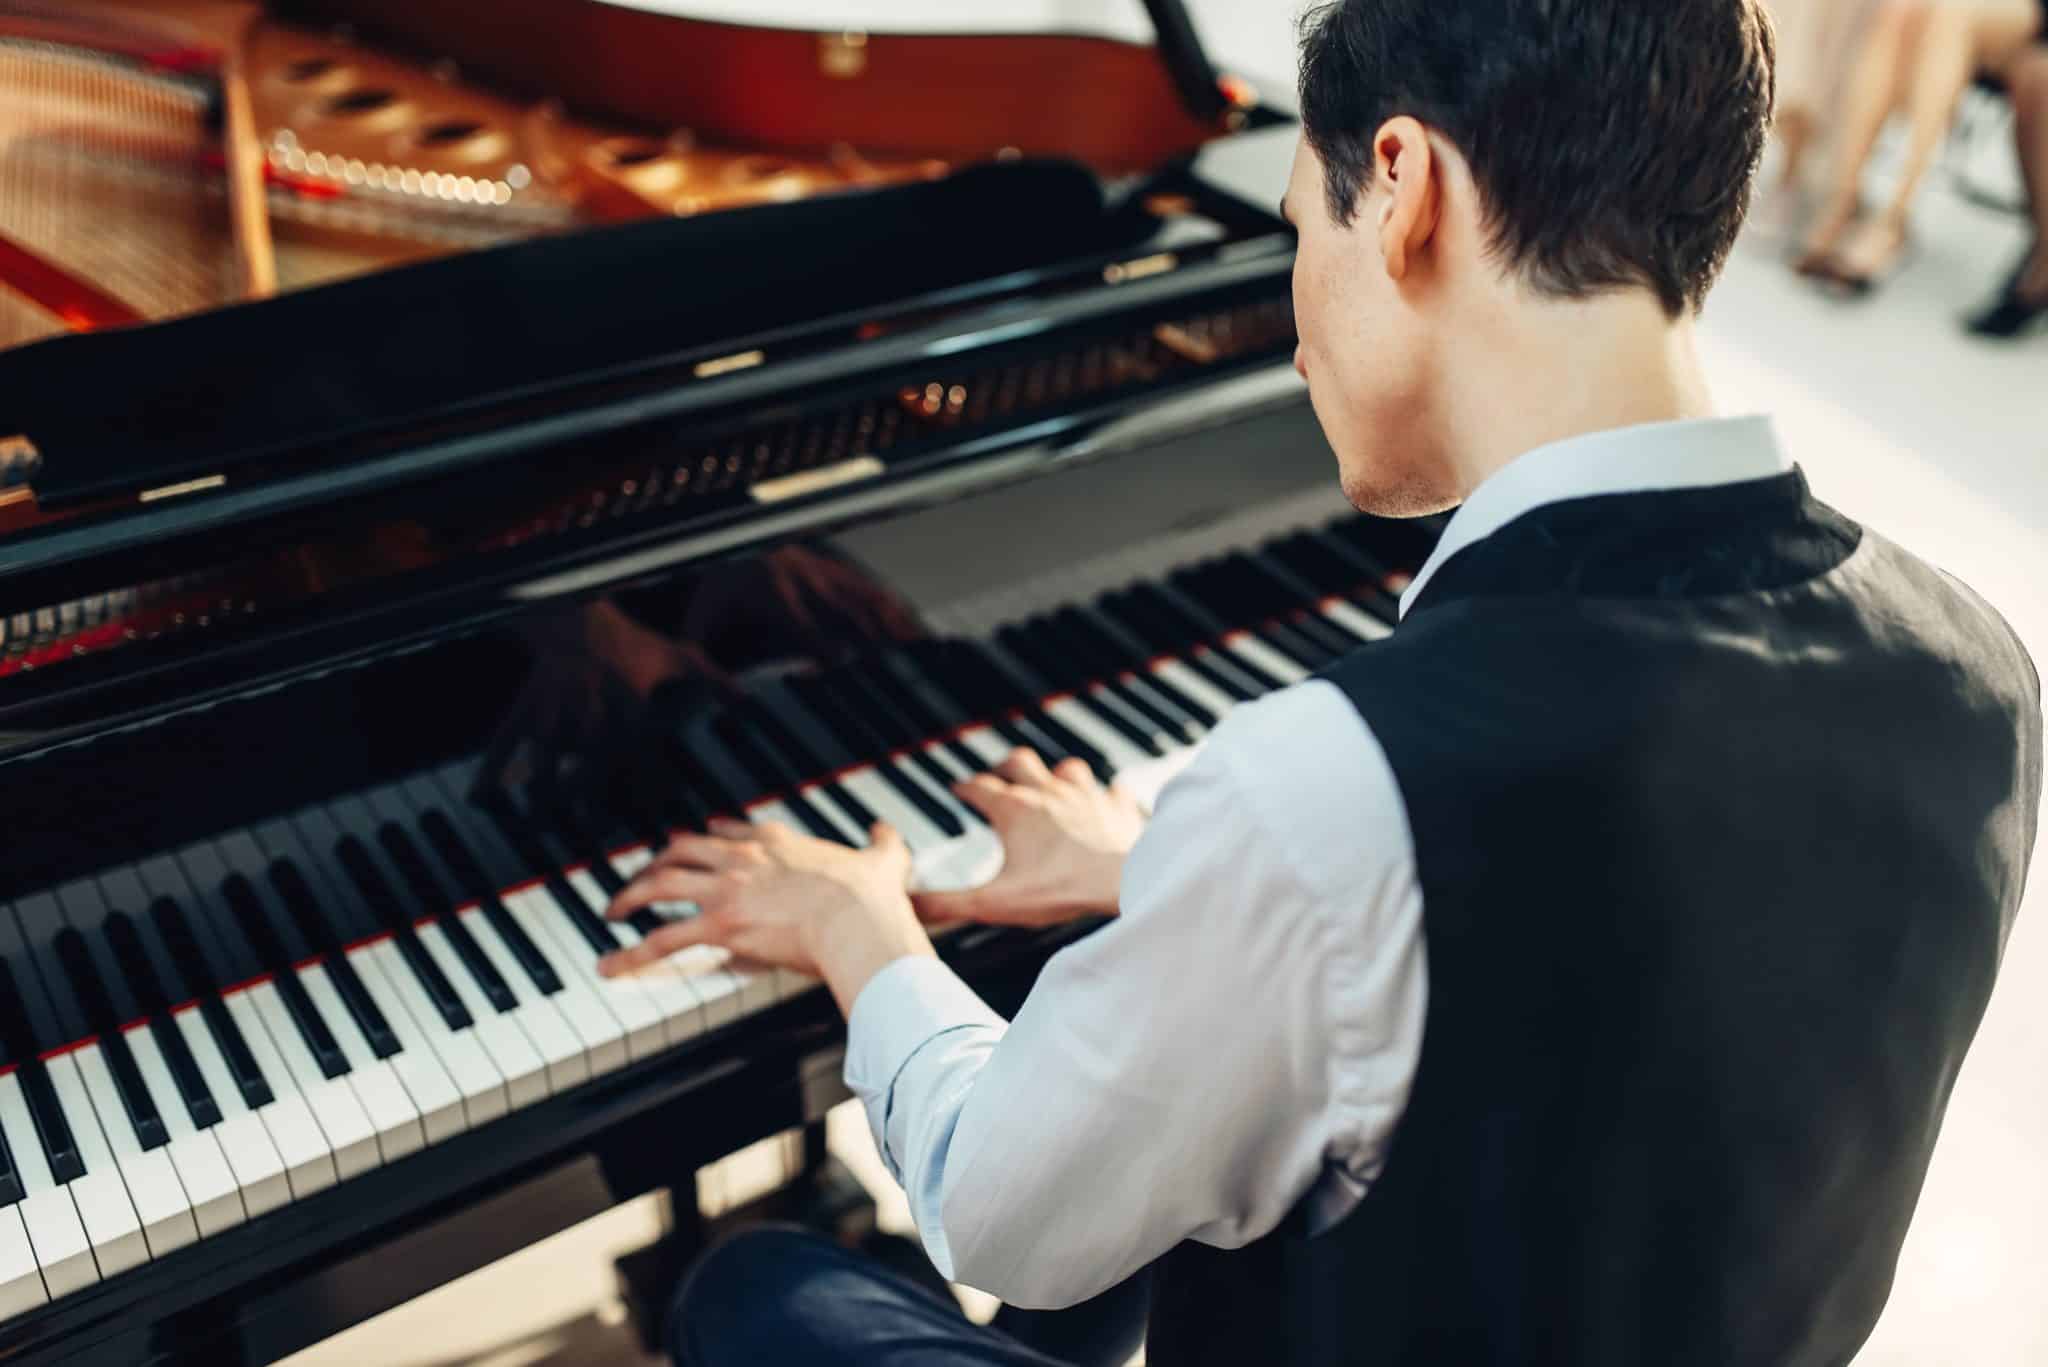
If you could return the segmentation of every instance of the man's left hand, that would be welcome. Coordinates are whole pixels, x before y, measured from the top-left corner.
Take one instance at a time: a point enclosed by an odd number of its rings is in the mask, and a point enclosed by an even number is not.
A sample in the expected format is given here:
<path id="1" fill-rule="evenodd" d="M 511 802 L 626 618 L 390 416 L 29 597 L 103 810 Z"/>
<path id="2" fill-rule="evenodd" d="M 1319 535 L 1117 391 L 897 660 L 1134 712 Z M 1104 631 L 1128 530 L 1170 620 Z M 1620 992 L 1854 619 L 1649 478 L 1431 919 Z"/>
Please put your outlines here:
<path id="1" fill-rule="evenodd" d="M 604 958 L 599 967 L 607 977 L 628 973 L 695 945 L 720 946 L 745 959 L 824 978 L 846 1012 L 872 976 L 898 958 L 934 953 L 907 894 L 912 858 L 901 836 L 889 826 L 875 826 L 868 849 L 858 850 L 797 833 L 786 826 L 715 821 L 707 834 L 680 835 L 617 896 L 606 915 L 616 921 L 655 904 L 696 904 L 698 916 L 668 924 L 637 945 Z"/>

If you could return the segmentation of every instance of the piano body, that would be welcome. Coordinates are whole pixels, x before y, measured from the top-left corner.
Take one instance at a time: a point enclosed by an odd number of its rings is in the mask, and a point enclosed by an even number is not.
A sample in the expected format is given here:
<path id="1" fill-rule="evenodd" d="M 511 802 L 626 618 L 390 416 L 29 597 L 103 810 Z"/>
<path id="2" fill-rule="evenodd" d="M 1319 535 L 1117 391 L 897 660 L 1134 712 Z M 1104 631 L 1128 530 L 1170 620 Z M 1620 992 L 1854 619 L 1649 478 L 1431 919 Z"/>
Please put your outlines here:
<path id="1" fill-rule="evenodd" d="M 1286 120 L 1210 70 L 1177 3 L 1155 0 L 1159 50 L 1100 40 L 743 31 L 595 4 L 146 5 L 0 4 L 0 329 L 0 508 L 0 1360 L 75 1363 L 270 1361 L 764 1137 L 815 1122 L 840 1099 L 841 1024 L 816 984 L 697 953 L 624 984 L 595 978 L 596 955 L 655 928 L 597 914 L 666 833 L 734 812 L 857 843 L 877 817 L 906 831 L 930 887 L 990 877 L 1001 848 L 948 786 L 1024 743 L 1155 794 L 1224 714 L 1384 632 L 1434 529 L 1350 515 L 1291 364 L 1291 234 L 1271 213 L 1293 140 Z M 871 87 L 905 50 L 972 73 L 1138 72 L 1069 106 L 963 114 L 927 147 Z M 743 80 L 682 111 L 648 78 L 589 86 L 588 51 L 745 62 L 751 36 L 785 85 L 832 83 L 832 116 L 872 134 L 822 145 L 780 85 L 750 146 Z M 941 950 L 1001 1009 L 1082 926 L 1054 933 L 956 929 Z M 1130 117 L 1062 149 L 1103 99 Z"/>

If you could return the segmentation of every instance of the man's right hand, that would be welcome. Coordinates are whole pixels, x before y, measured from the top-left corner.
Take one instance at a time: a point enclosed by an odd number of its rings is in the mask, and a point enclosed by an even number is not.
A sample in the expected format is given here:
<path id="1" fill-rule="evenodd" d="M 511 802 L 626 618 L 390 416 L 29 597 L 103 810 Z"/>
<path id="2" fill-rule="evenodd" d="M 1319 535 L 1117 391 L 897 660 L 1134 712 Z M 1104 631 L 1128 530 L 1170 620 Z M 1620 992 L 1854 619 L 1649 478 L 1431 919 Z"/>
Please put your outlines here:
<path id="1" fill-rule="evenodd" d="M 987 818 L 1004 845 L 1004 870 L 988 886 L 968 892 L 918 895 L 914 900 L 920 917 L 930 925 L 964 921 L 1032 928 L 1046 927 L 1087 916 L 1116 914 L 1123 861 L 1144 830 L 1145 817 L 1136 800 L 1119 788 L 1100 785 L 1084 761 L 1070 759 L 1049 770 L 1037 752 L 1020 748 L 993 771 L 956 786 L 955 793 Z"/>

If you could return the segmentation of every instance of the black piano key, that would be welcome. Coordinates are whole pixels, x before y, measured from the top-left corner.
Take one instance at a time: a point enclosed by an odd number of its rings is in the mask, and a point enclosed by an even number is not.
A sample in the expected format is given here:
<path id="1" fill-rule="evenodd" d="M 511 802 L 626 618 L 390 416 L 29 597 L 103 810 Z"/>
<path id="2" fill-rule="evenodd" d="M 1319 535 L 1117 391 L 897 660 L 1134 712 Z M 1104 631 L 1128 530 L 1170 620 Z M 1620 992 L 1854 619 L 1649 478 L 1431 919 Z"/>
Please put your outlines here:
<path id="1" fill-rule="evenodd" d="M 398 824 L 387 822 L 378 830 L 378 841 L 412 893 L 422 915 L 433 918 L 466 970 L 491 1005 L 503 1014 L 517 1009 L 518 999 L 456 912 L 457 899 L 444 888 L 412 840 Z"/>
<path id="2" fill-rule="evenodd" d="M 439 1015 L 452 1031 L 468 1030 L 475 1023 L 454 988 L 417 937 L 412 920 L 362 841 L 353 835 L 343 835 L 335 847 L 335 859 L 374 915 L 378 917 L 390 934 L 395 948 Z"/>
<path id="3" fill-rule="evenodd" d="M 141 1076 L 106 989 L 88 953 L 83 936 L 76 929 L 66 928 L 57 934 L 52 948 L 98 1039 L 99 1050 L 141 1149 L 148 1151 L 168 1144 L 168 1134 L 163 1119 Z"/>
<path id="4" fill-rule="evenodd" d="M 716 794 L 705 791 L 682 774 L 657 749 L 636 749 L 632 754 L 631 780 L 657 801 L 656 811 L 665 815 L 670 826 L 700 832 L 706 830 L 712 818 L 717 815 Z"/>
<path id="5" fill-rule="evenodd" d="M 821 677 L 797 679 L 791 688 L 800 703 L 851 756 L 870 755 L 880 777 L 947 837 L 958 837 L 968 829 L 956 811 L 941 802 L 903 767 L 909 756 L 891 757 L 898 747 L 880 734 Z M 939 768 L 936 781 L 946 790 L 952 783 Z"/>
<path id="6" fill-rule="evenodd" d="M 771 700 L 757 697 L 748 702 L 741 718 L 812 779 L 820 792 L 862 831 L 870 829 L 879 821 L 875 813 L 830 775 L 839 767 L 820 751 L 795 727 L 777 713 Z"/>
<path id="7" fill-rule="evenodd" d="M 1196 638 L 1176 628 L 1136 594 L 1128 592 L 1104 596 L 1096 606 L 1102 614 L 1164 656 L 1173 658 L 1239 703 L 1254 700 L 1263 690 Z"/>
<path id="8" fill-rule="evenodd" d="M 22 924 L 17 915 L 0 908 L 0 1046 L 4 1046 L 7 1061 L 13 1063 L 54 1181 L 62 1185 L 85 1174 L 84 1162 L 50 1078 L 43 1054 L 70 1041 L 62 1030 L 23 934 Z"/>
<path id="9" fill-rule="evenodd" d="M 1078 758 L 1088 764 L 1099 780 L 1105 784 L 1113 780 L 1114 771 L 1103 754 L 1060 721 L 1043 710 L 1040 699 L 1031 697 L 1014 675 L 1009 674 L 985 646 L 965 641 L 945 642 L 939 658 L 948 661 L 951 677 L 969 689 L 979 687 L 999 713 L 1022 708 L 1030 723 L 1051 745 L 1024 738 L 1018 743 L 1037 748 L 1048 764 L 1056 764 L 1067 758 Z"/>
<path id="10" fill-rule="evenodd" d="M 1411 575 L 1418 571 L 1433 551 L 1445 524 L 1441 518 L 1395 520 L 1366 515 L 1357 515 L 1342 519 L 1328 527 L 1325 533 L 1354 547 L 1363 554 L 1399 573 Z"/>
<path id="11" fill-rule="evenodd" d="M 1265 553 L 1279 566 L 1327 597 L 1347 600 L 1389 627 L 1398 623 L 1398 602 L 1380 587 L 1380 578 L 1361 568 L 1347 565 L 1331 545 L 1304 533 L 1269 546 Z M 1362 640 L 1370 639 L 1343 627 L 1347 634 Z"/>
<path id="12" fill-rule="evenodd" d="M 988 727 L 1012 749 L 1050 743 L 1019 728 L 1015 716 L 1024 706 L 1018 699 L 1024 690 L 1014 689 L 992 696 L 987 680 L 963 674 L 946 641 L 921 642 L 877 665 L 879 686 L 892 690 L 908 706 L 915 706 L 932 716 L 943 718 L 938 729 L 948 734 L 974 726 Z M 986 761 L 975 757 L 970 767 L 977 774 L 993 767 Z M 962 751 L 968 751 L 964 741 L 956 736 L 952 744 Z M 893 677 L 900 671 L 910 682 Z"/>
<path id="13" fill-rule="evenodd" d="M 542 823 L 545 834 L 551 837 L 570 865 L 580 864 L 608 898 L 615 898 L 624 888 L 625 882 L 612 863 L 609 850 L 575 806 L 572 799 L 555 786 L 549 785 L 531 793 L 533 815 Z"/>
<path id="14" fill-rule="evenodd" d="M 222 886 L 223 895 L 246 941 L 271 974 L 272 982 L 297 1030 L 323 1075 L 329 1079 L 347 1075 L 352 1069 L 326 1021 L 321 1016 L 298 977 L 295 966 L 252 883 L 240 873 L 231 874 Z"/>
<path id="15" fill-rule="evenodd" d="M 1302 637 L 1291 624 L 1280 620 L 1286 608 L 1275 602 L 1269 590 L 1254 578 L 1248 578 L 1243 570 L 1222 562 L 1213 562 L 1175 575 L 1175 586 L 1205 602 L 1212 602 L 1274 650 L 1306 670 L 1318 670 L 1335 658 L 1337 652 Z"/>
<path id="16" fill-rule="evenodd" d="M 1219 714 L 1170 680 L 1161 677 L 1151 669 L 1151 656 L 1141 652 L 1133 652 L 1129 645 L 1117 639 L 1112 626 L 1091 611 L 1075 608 L 1060 614 L 1060 618 L 1079 639 L 1095 642 L 1095 648 L 1109 658 L 1121 658 L 1145 685 L 1163 697 L 1200 728 L 1214 728 L 1222 719 Z"/>
<path id="17" fill-rule="evenodd" d="M 1165 735 L 1193 743 L 1200 740 L 1204 725 L 1192 709 L 1179 705 L 1173 693 L 1150 673 L 1147 657 L 1126 643 L 1087 629 L 1088 624 L 1078 610 L 1068 609 L 1044 618 L 1040 628 L 1057 648 L 1084 662 L 1090 673 L 1103 680 L 1112 694 Z"/>
<path id="18" fill-rule="evenodd" d="M 1398 619 L 1398 599 L 1412 572 L 1401 570 L 1355 544 L 1327 530 L 1303 532 L 1295 541 L 1304 557 L 1313 556 L 1328 564 L 1332 577 L 1341 576 L 1351 583 L 1363 586 L 1369 597 L 1391 609 L 1390 621 Z"/>
<path id="19" fill-rule="evenodd" d="M 318 903 L 309 884 L 293 862 L 277 858 L 267 869 L 272 887 L 303 934 L 321 953 L 319 961 L 374 1057 L 386 1060 L 403 1049 L 389 1022 L 364 985 L 348 957 L 343 939 Z"/>
<path id="20" fill-rule="evenodd" d="M 898 738 L 898 743 L 912 747 L 913 757 L 935 781 L 949 788 L 957 781 L 919 742 L 944 738 L 940 748 L 970 777 L 985 772 L 989 766 L 914 689 L 898 685 L 893 688 L 876 676 L 873 664 L 855 664 L 836 673 L 834 678 L 850 685 L 845 695 L 848 705 L 891 729 L 884 733 Z"/>
<path id="21" fill-rule="evenodd" d="M 1190 632 L 1192 640 L 1207 643 L 1220 643 L 1234 631 L 1197 597 L 1191 600 L 1164 587 L 1146 584 L 1133 588 L 1134 598 L 1144 603 L 1164 620 L 1178 624 Z M 1263 692 L 1270 692 L 1283 686 L 1283 681 L 1264 667 L 1232 651 L 1227 657 L 1229 664 Z"/>
<path id="22" fill-rule="evenodd" d="M 1203 727 L 1190 710 L 1175 703 L 1171 694 L 1150 675 L 1146 659 L 1122 643 L 1093 636 L 1078 623 L 1071 612 L 1062 612 L 1045 619 L 1040 625 L 1042 634 L 1058 649 L 1086 663 L 1089 672 L 1102 680 L 1109 693 L 1157 729 L 1159 734 L 1193 743 L 1200 740 Z"/>
<path id="23" fill-rule="evenodd" d="M 151 902 L 149 918 L 177 967 L 190 998 L 197 1000 L 202 1019 L 214 1039 L 246 1105 L 253 1110 L 270 1104 L 276 1097 L 233 1017 L 220 997 L 220 983 L 186 920 L 182 904 L 166 895 Z"/>
<path id="24" fill-rule="evenodd" d="M 185 1038 L 171 1014 L 173 1006 L 149 958 L 136 925 L 126 911 L 114 911 L 105 921 L 105 934 L 120 967 L 148 1015 L 148 1026 L 195 1128 L 203 1130 L 219 1123 L 222 1115 Z"/>
<path id="25" fill-rule="evenodd" d="M 1248 552 L 1231 556 L 1225 566 L 1265 585 L 1265 594 L 1277 612 L 1284 613 L 1289 624 L 1297 633 L 1340 656 L 1355 648 L 1362 640 L 1329 619 L 1319 610 L 1323 596 L 1314 587 L 1264 555 Z"/>
<path id="26" fill-rule="evenodd" d="M 1160 757 L 1167 752 L 1157 733 L 1139 724 L 1117 708 L 1102 704 L 1086 685 L 1086 675 L 1072 667 L 1072 657 L 1061 652 L 1039 623 L 1004 628 L 997 634 L 997 643 L 1004 651 L 1036 673 L 1055 690 L 1069 692 L 1090 714 L 1149 756 Z M 1128 706 L 1132 703 L 1126 692 L 1115 680 L 1106 680 L 1103 688 Z"/>
<path id="27" fill-rule="evenodd" d="M 734 819 L 744 819 L 744 809 L 759 793 L 743 793 L 736 789 L 715 766 L 707 765 L 695 751 L 687 735 L 679 733 L 664 733 L 657 747 L 658 757 L 666 768 L 673 772 L 678 783 L 697 796 L 710 815 L 721 815 Z"/>
<path id="28" fill-rule="evenodd" d="M 1180 578 L 1174 586 L 1190 599 L 1215 604 L 1247 633 L 1284 658 L 1305 670 L 1315 671 L 1334 658 L 1335 653 L 1300 638 L 1288 623 L 1278 620 L 1270 611 L 1270 606 L 1245 595 L 1241 581 L 1233 583 L 1229 578 L 1217 575 L 1213 566 Z"/>
<path id="29" fill-rule="evenodd" d="M 23 979 L 17 976 L 11 956 L 0 957 L 0 1041 L 4 1041 L 7 1058 L 13 1063 L 55 1183 L 62 1185 L 83 1176 L 86 1169 L 41 1055 L 61 1042 L 35 1027 L 27 999 L 23 996 Z M 23 974 L 35 971 L 24 963 Z"/>
<path id="30" fill-rule="evenodd" d="M 540 877 L 550 896 L 580 936 L 599 956 L 611 954 L 622 947 L 617 934 L 606 921 L 591 910 L 582 895 L 564 878 L 557 862 L 548 852 L 538 833 L 509 797 L 499 797 L 485 808 L 506 843 L 526 865 L 531 875 Z"/>
<path id="31" fill-rule="evenodd" d="M 420 827 L 429 844 L 458 883 L 466 889 L 530 981 L 543 996 L 561 992 L 564 986 L 542 953 L 503 904 L 498 893 L 469 845 L 443 810 L 429 807 L 419 818 Z"/>
<path id="32" fill-rule="evenodd" d="M 21 1200 L 25 1193 L 23 1182 L 11 1148 L 7 1140 L 4 1130 L 0 1130 L 0 1208 L 12 1205 Z"/>
<path id="33" fill-rule="evenodd" d="M 783 805 L 810 834 L 818 838 L 846 845 L 854 845 L 852 838 L 828 818 L 800 790 L 800 776 L 778 755 L 771 750 L 748 725 L 731 713 L 719 718 L 714 727 L 719 740 L 752 778 L 760 783 L 762 794 L 778 794 Z"/>

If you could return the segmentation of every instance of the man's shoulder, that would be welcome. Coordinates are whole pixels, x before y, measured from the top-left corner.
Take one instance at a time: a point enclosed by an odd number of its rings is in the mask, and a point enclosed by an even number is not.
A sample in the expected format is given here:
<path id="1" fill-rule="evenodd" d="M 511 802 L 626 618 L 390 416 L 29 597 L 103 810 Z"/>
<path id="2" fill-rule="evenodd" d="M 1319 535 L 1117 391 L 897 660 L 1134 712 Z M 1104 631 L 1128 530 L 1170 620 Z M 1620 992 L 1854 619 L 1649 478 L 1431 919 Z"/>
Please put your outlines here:
<path id="1" fill-rule="evenodd" d="M 1301 867 L 1309 881 L 1338 880 L 1348 885 L 1363 873 L 1357 861 L 1408 852 L 1406 810 L 1389 761 L 1367 721 L 1341 690 L 1326 680 L 1311 679 L 1236 708 L 1210 736 L 1204 753 L 1188 776 L 1190 793 L 1200 792 L 1207 803 L 1224 806 Z"/>

